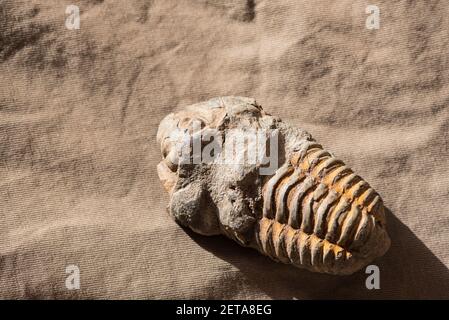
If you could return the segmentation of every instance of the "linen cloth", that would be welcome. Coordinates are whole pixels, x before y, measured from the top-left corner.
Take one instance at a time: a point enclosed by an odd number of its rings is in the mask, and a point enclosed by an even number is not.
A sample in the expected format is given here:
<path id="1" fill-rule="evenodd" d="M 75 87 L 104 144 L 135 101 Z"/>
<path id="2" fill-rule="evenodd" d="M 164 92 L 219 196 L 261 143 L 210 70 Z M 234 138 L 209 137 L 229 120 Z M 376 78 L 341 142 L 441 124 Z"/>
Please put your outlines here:
<path id="1" fill-rule="evenodd" d="M 381 13 L 379 29 L 366 29 L 368 1 L 230 0 L 139 0 L 121 1 L 1 0 L 0 5 L 0 298 L 81 299 L 238 299 L 449 298 L 449 54 L 449 3 L 445 1 L 375 1 Z M 381 194 L 388 209 L 388 228 L 393 245 L 385 256 L 372 262 L 380 268 L 380 290 L 367 290 L 365 270 L 345 277 L 316 274 L 274 262 L 223 237 L 204 237 L 182 229 L 166 213 L 168 198 L 157 178 L 156 166 L 162 157 L 155 138 L 158 124 L 165 115 L 184 106 L 217 96 L 235 95 L 255 97 L 265 110 L 309 132 L 327 149 L 346 162 Z M 80 272 L 80 290 L 66 289 L 68 265 L 78 265 Z M 80 29 L 66 28 L 67 6 L 74 4 L 80 8 Z"/>

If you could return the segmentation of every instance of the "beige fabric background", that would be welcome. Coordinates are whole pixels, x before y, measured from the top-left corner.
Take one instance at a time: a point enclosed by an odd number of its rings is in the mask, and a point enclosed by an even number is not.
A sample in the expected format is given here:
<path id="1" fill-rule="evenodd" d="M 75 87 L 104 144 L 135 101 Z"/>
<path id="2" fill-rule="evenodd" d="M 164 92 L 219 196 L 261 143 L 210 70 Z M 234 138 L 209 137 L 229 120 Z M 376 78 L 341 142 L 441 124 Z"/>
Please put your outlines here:
<path id="1" fill-rule="evenodd" d="M 449 213 L 449 5 L 447 1 L 380 0 L 375 3 L 381 10 L 380 30 L 365 29 L 365 8 L 371 1 L 302 1 L 190 0 L 72 1 L 81 8 L 81 30 L 65 29 L 67 1 L 0 0 L 0 298 L 272 298 L 276 299 L 357 298 L 449 298 Z M 155 167 L 161 157 L 154 137 L 160 119 L 176 108 L 220 95 L 254 96 L 265 109 L 306 130 L 369 181 L 383 197 L 391 213 L 388 219 L 393 248 L 376 263 L 381 269 L 381 290 L 366 290 L 364 270 L 347 278 L 316 274 L 277 264 L 249 249 L 245 249 L 222 237 L 207 238 L 186 232 L 169 219 L 165 209 L 168 199 L 158 180 Z M 76 263 L 81 269 L 81 290 L 69 292 L 65 287 L 65 266 Z"/>

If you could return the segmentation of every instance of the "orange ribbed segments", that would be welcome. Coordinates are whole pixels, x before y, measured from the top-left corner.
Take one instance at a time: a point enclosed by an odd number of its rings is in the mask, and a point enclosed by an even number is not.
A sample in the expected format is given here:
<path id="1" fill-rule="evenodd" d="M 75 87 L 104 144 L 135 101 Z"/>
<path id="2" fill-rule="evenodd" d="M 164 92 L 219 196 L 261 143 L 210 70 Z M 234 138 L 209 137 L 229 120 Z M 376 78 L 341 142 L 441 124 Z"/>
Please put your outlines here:
<path id="1" fill-rule="evenodd" d="M 378 256 L 383 255 L 389 247 L 390 241 L 385 229 L 384 208 L 380 196 L 369 185 L 342 162 L 323 149 L 321 145 L 308 141 L 292 157 L 288 164 L 280 168 L 272 178 L 268 180 L 263 189 L 263 216 L 256 229 L 256 243 L 260 251 L 275 260 L 301 267 L 314 271 L 336 274 L 351 274 Z"/>

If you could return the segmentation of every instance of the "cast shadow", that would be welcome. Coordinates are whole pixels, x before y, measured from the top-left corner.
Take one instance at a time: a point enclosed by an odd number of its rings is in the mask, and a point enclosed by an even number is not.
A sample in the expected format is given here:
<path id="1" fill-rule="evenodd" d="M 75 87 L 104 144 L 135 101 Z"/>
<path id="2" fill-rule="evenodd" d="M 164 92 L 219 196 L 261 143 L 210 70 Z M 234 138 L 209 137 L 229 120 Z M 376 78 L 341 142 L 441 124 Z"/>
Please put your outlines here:
<path id="1" fill-rule="evenodd" d="M 187 234 L 201 247 L 209 251 L 219 258 L 235 266 L 239 271 L 246 285 L 261 291 L 267 296 L 274 299 L 449 299 L 449 270 L 426 246 L 423 242 L 416 237 L 413 232 L 387 209 L 387 226 L 392 242 L 390 250 L 382 257 L 377 259 L 372 263 L 380 267 L 380 290 L 367 290 L 365 283 L 368 276 L 363 269 L 350 276 L 334 276 L 314 273 L 275 262 L 260 254 L 256 250 L 242 247 L 233 241 L 221 236 L 205 237 L 186 229 Z"/>

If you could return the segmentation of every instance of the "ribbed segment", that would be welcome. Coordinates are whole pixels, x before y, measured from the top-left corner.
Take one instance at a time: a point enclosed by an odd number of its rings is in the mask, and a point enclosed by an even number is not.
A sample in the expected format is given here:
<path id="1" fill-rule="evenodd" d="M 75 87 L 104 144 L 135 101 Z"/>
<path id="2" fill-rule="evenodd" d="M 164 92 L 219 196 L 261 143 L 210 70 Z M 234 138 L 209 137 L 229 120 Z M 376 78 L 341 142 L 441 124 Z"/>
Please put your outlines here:
<path id="1" fill-rule="evenodd" d="M 286 224 L 282 224 L 272 219 L 262 218 L 258 223 L 256 231 L 256 240 L 261 251 L 273 259 L 285 263 L 300 266 L 317 271 L 327 272 L 332 273 L 332 271 L 337 264 L 343 265 L 344 263 L 349 261 L 352 257 L 351 253 L 339 246 L 317 236 L 313 234 L 308 234 L 300 230 L 293 228 Z"/>
<path id="2" fill-rule="evenodd" d="M 263 215 L 256 233 L 256 238 L 260 250 L 272 258 L 283 262 L 318 269 L 328 270 L 332 265 L 346 261 L 351 256 L 351 252 L 360 250 L 367 242 L 377 223 L 384 224 L 384 215 L 382 201 L 379 195 L 363 180 L 342 162 L 323 149 L 321 145 L 314 142 L 306 142 L 293 156 L 289 164 L 279 169 L 275 175 L 264 185 L 263 196 L 264 200 Z"/>

